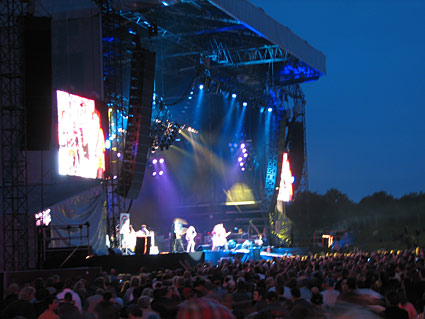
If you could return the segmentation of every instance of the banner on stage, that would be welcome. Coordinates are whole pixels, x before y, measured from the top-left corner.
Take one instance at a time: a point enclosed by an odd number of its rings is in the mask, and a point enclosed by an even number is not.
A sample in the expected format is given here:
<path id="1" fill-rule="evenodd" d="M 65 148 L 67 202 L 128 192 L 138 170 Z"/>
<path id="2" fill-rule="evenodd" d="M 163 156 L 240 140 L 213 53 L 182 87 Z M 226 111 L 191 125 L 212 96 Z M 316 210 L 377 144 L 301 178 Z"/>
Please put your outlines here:
<path id="1" fill-rule="evenodd" d="M 130 214 L 128 213 L 121 213 L 120 215 L 120 219 L 119 230 L 120 234 L 127 233 L 129 232 L 130 216 Z"/>

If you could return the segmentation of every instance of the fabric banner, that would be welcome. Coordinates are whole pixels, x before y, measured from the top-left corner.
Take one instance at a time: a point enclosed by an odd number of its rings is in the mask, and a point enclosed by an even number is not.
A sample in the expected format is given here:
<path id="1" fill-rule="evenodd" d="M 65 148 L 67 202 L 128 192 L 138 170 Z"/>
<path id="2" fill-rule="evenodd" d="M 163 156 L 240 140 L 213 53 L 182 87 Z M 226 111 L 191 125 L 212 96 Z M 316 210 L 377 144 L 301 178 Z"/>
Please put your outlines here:
<path id="1" fill-rule="evenodd" d="M 106 219 L 107 215 L 106 194 L 105 188 L 101 185 L 79 194 L 69 199 L 50 207 L 52 236 L 55 240 L 50 243 L 50 248 L 70 247 L 69 246 L 77 247 L 82 245 L 82 241 L 79 237 L 82 230 L 77 227 L 68 228 L 60 226 L 71 226 L 88 224 L 89 237 L 88 242 L 94 254 L 99 255 L 104 255 L 108 254 L 106 243 Z"/>

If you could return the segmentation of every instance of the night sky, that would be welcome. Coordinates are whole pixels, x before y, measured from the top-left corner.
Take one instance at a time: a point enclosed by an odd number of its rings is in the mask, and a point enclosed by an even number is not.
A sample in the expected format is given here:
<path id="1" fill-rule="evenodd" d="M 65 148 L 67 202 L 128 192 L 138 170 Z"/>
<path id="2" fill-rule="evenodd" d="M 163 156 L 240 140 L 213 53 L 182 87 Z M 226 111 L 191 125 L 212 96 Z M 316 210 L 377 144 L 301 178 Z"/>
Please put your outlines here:
<path id="1" fill-rule="evenodd" d="M 379 191 L 385 191 L 397 198 L 409 193 L 425 191 L 425 0 L 386 1 L 368 0 L 249 0 L 255 5 L 263 8 L 268 15 L 287 27 L 327 56 L 327 74 L 317 81 L 302 84 L 307 101 L 306 110 L 309 189 L 322 195 L 331 188 L 336 188 L 355 201 Z"/>

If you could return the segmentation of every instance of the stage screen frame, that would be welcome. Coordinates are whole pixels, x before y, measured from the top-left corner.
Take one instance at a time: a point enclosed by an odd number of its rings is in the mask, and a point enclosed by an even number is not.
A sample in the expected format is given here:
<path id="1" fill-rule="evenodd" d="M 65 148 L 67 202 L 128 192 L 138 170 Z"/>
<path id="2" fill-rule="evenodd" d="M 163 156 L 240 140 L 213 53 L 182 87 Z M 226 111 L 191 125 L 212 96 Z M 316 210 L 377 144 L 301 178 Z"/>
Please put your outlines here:
<path id="1" fill-rule="evenodd" d="M 108 136 L 108 127 L 107 110 L 106 105 L 102 102 L 87 98 L 61 90 L 56 90 L 57 120 L 58 165 L 58 174 L 68 176 L 74 176 L 93 179 L 104 179 L 106 174 L 107 156 L 105 146 L 105 141 Z"/>

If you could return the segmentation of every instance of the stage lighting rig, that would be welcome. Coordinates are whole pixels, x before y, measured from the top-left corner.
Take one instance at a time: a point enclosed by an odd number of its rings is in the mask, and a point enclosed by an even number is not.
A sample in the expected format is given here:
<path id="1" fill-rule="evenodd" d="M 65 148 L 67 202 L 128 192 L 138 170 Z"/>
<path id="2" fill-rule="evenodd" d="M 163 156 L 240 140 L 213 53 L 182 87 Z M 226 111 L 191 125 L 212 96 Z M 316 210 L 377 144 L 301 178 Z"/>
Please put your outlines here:
<path id="1" fill-rule="evenodd" d="M 163 121 L 156 119 L 153 123 L 151 127 L 151 135 L 153 139 L 153 143 L 151 151 L 154 154 L 158 149 L 162 151 L 169 148 L 174 142 L 179 134 L 180 126 L 179 124 L 172 122 L 168 120 Z"/>

